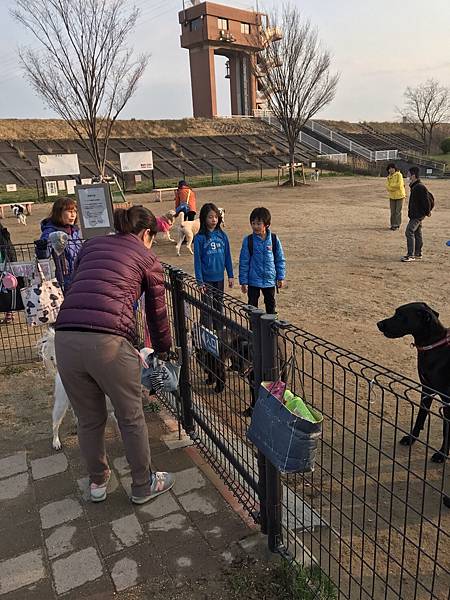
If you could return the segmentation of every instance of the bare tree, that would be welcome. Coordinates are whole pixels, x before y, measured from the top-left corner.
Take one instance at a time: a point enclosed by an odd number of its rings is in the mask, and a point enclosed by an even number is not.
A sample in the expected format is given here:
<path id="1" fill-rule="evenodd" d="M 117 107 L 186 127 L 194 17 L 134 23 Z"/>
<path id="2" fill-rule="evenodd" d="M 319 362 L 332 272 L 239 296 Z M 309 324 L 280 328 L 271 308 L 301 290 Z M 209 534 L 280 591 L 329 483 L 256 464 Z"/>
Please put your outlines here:
<path id="1" fill-rule="evenodd" d="M 20 57 L 25 74 L 38 95 L 42 97 L 48 106 L 66 121 L 91 156 L 102 178 L 105 173 L 106 160 L 109 140 L 114 122 L 136 90 L 138 82 L 148 63 L 149 55 L 142 55 L 133 59 L 131 49 L 126 47 L 126 40 L 136 23 L 139 12 L 135 7 L 128 9 L 129 0 L 16 0 L 16 8 L 11 11 L 13 16 L 31 32 L 38 43 L 38 48 L 20 49 Z"/>
<path id="2" fill-rule="evenodd" d="M 450 89 L 441 85 L 437 80 L 431 79 L 414 88 L 407 87 L 404 94 L 405 100 L 405 107 L 396 111 L 403 117 L 406 122 L 411 123 L 414 129 L 419 135 L 424 147 L 426 153 L 429 154 L 431 150 L 434 130 L 436 125 L 446 121 L 450 116 Z"/>
<path id="3" fill-rule="evenodd" d="M 286 137 L 289 149 L 291 184 L 295 186 L 294 168 L 295 150 L 303 125 L 334 98 L 338 81 L 340 75 L 330 73 L 331 57 L 329 52 L 321 47 L 317 31 L 308 20 L 304 20 L 297 8 L 285 4 L 282 10 L 281 18 L 273 14 L 261 33 L 265 48 L 259 52 L 254 69 L 259 81 L 259 85 L 267 99 L 268 108 L 274 113 Z"/>

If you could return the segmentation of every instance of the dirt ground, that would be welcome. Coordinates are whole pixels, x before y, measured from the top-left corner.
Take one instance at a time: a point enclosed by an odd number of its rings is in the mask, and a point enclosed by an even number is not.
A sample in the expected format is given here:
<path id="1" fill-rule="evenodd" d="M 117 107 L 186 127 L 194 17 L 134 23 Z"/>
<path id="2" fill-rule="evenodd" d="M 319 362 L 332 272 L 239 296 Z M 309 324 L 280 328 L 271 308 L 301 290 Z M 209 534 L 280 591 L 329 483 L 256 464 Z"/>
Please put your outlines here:
<path id="1" fill-rule="evenodd" d="M 263 205 L 271 210 L 274 230 L 282 242 L 287 261 L 287 285 L 277 297 L 280 318 L 389 368 L 415 379 L 415 356 L 410 347 L 410 339 L 388 341 L 377 331 L 376 322 L 392 313 L 396 306 L 411 301 L 425 301 L 438 311 L 444 324 L 450 322 L 448 271 L 450 248 L 444 244 L 450 237 L 450 180 L 431 180 L 427 182 L 436 199 L 436 206 L 431 217 L 424 222 L 424 257 L 421 262 L 401 263 L 399 258 L 406 253 L 404 230 L 407 220 L 405 205 L 403 212 L 403 223 L 399 232 L 389 230 L 389 206 L 382 178 L 356 177 L 331 177 L 301 188 L 279 188 L 273 183 L 248 184 L 198 189 L 196 203 L 213 202 L 226 209 L 226 231 L 230 239 L 236 276 L 240 248 L 243 236 L 250 232 L 248 217 L 253 207 Z M 36 205 L 26 227 L 18 224 L 8 211 L 3 222 L 10 230 L 15 243 L 32 241 L 39 236 L 39 221 L 48 214 L 50 205 Z M 174 245 L 162 238 L 154 248 L 161 260 L 193 273 L 193 259 L 184 245 L 180 257 L 176 256 Z M 146 205 L 158 216 L 174 206 L 168 194 L 162 203 L 155 203 L 152 194 L 129 195 L 131 202 Z M 238 286 L 230 294 L 245 300 Z"/>
<path id="2" fill-rule="evenodd" d="M 394 371 L 417 380 L 415 351 L 410 347 L 411 339 L 387 340 L 377 330 L 376 321 L 392 314 L 396 306 L 412 301 L 425 301 L 440 313 L 442 322 L 450 326 L 448 270 L 450 248 L 445 245 L 450 236 L 450 181 L 432 180 L 426 182 L 437 201 L 432 217 L 424 221 L 424 257 L 421 262 L 405 263 L 399 262 L 406 250 L 404 230 L 407 221 L 406 206 L 403 211 L 403 223 L 399 232 L 389 230 L 389 203 L 386 196 L 384 179 L 361 177 L 330 177 L 300 188 L 279 188 L 273 183 L 249 184 L 216 188 L 202 188 L 197 191 L 198 206 L 211 201 L 226 209 L 226 231 L 229 236 L 237 278 L 239 251 L 243 237 L 250 232 L 248 217 L 253 207 L 262 205 L 271 209 L 274 230 L 282 242 L 287 261 L 287 285 L 277 297 L 280 318 Z M 0 422 L 0 437 L 5 443 L 19 433 L 29 436 L 47 436 L 50 429 L 51 384 L 40 369 L 20 370 L 0 380 L 3 404 Z M 48 214 L 50 205 L 37 205 L 25 228 L 8 215 L 3 222 L 10 229 L 14 243 L 33 241 L 39 236 L 39 221 Z M 193 259 L 184 245 L 180 257 L 176 256 L 175 245 L 161 238 L 154 249 L 162 261 L 178 266 L 193 274 Z M 135 204 L 145 204 L 158 216 L 173 207 L 172 199 L 156 204 L 152 194 L 128 197 Z M 448 539 L 450 523 L 446 514 L 439 523 L 444 539 Z M 435 498 L 426 504 L 427 513 L 432 506 L 432 523 L 438 518 Z M 417 469 L 423 468 L 424 453 L 417 454 Z M 245 301 L 237 285 L 230 294 Z M 436 524 L 430 527 L 430 548 L 434 547 L 432 533 L 436 531 Z M 448 565 L 445 552 L 440 555 L 440 565 Z M 440 584 L 437 598 L 444 598 L 445 591 Z M 401 553 L 401 538 L 392 541 Z M 427 534 L 420 545 L 427 547 Z M 350 543 L 357 544 L 358 540 L 349 536 Z M 433 469 L 433 477 L 439 477 L 438 471 Z M 367 485 L 357 481 L 352 486 Z M 417 521 L 413 528 L 423 527 Z M 382 529 L 379 542 L 386 532 Z"/>

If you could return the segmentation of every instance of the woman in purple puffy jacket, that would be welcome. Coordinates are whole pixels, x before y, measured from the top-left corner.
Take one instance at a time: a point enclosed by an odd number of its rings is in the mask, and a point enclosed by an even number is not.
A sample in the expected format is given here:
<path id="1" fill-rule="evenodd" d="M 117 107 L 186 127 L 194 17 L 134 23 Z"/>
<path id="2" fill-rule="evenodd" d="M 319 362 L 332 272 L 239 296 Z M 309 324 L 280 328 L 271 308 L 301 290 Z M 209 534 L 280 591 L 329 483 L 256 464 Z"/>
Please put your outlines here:
<path id="1" fill-rule="evenodd" d="M 76 260 L 71 284 L 60 310 L 55 326 L 56 361 L 63 384 L 78 420 L 78 434 L 80 449 L 89 470 L 91 501 L 98 502 L 105 500 L 110 473 L 105 447 L 104 435 L 107 418 L 105 395 L 110 398 L 117 419 L 132 477 L 132 503 L 143 504 L 170 489 L 174 482 L 173 474 L 165 472 L 152 472 L 147 428 L 143 411 L 141 393 L 141 370 L 139 354 L 133 346 L 136 330 L 134 304 L 145 293 L 145 313 L 154 352 L 162 358 L 171 348 L 171 337 L 165 301 L 164 275 L 161 264 L 151 249 L 157 229 L 155 216 L 144 207 L 134 206 L 126 210 L 115 210 L 114 221 L 117 234 L 97 237 L 85 242 Z"/>

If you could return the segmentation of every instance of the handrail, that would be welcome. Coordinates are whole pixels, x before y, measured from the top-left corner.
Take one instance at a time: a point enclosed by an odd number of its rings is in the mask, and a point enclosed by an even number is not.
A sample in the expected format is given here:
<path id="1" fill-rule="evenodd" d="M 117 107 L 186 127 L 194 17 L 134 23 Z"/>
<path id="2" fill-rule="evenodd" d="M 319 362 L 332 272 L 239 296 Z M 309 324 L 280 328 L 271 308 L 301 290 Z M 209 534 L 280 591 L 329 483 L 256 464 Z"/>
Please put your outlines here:
<path id="1" fill-rule="evenodd" d="M 417 164 L 423 166 L 427 166 L 432 167 L 445 173 L 446 163 L 438 161 L 434 161 L 425 157 L 410 152 L 404 151 L 400 151 L 398 155 L 400 159 L 401 158 L 405 159 L 409 161 L 413 160 Z"/>
<path id="2" fill-rule="evenodd" d="M 304 145 L 309 147 L 317 151 L 321 154 L 339 154 L 339 152 L 334 148 L 320 141 L 306 133 L 300 132 L 299 136 L 298 141 Z M 259 118 L 270 125 L 274 126 L 280 130 L 282 130 L 279 120 L 275 117 L 271 111 L 260 111 L 263 113 Z"/>
<path id="3" fill-rule="evenodd" d="M 361 145 L 317 122 L 310 120 L 305 124 L 313 131 L 315 131 L 326 138 L 336 142 L 340 145 L 354 153 L 359 155 L 365 158 L 371 162 L 379 160 L 387 160 L 397 158 L 398 153 L 397 149 L 373 151 Z"/>

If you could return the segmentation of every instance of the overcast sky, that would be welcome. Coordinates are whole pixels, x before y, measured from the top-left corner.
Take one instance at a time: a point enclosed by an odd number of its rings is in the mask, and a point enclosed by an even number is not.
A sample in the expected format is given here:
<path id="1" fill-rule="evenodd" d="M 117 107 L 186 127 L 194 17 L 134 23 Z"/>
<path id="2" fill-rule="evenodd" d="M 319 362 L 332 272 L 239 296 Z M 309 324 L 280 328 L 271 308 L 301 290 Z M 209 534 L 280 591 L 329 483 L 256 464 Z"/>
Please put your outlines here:
<path id="1" fill-rule="evenodd" d="M 319 115 L 323 118 L 350 120 L 396 120 L 395 107 L 402 104 L 404 91 L 407 85 L 416 85 L 433 76 L 445 85 L 450 85 L 450 0 L 436 0 L 426 3 L 421 0 L 340 0 L 291 0 L 318 28 L 320 38 L 333 55 L 333 69 L 341 74 L 336 99 Z M 137 28 L 130 41 L 137 52 L 151 52 L 151 61 L 137 92 L 122 114 L 123 118 L 154 119 L 192 117 L 188 52 L 179 46 L 180 29 L 177 14 L 182 7 L 182 0 L 134 0 L 134 4 L 141 8 L 141 14 Z M 23 78 L 18 66 L 16 46 L 34 43 L 22 27 L 11 19 L 8 9 L 14 5 L 14 0 L 0 0 L 0 19 L 2 34 L 0 38 L 0 118 L 49 118 L 55 116 L 43 104 Z M 224 79 L 224 58 L 217 57 L 216 69 L 220 114 L 229 114 L 228 81 Z M 217 3 L 244 8 L 252 8 L 256 4 L 250 0 L 222 1 Z M 258 4 L 269 11 L 274 4 L 282 4 L 275 0 L 264 2 Z"/>

